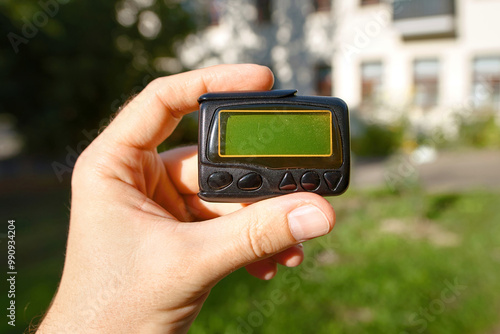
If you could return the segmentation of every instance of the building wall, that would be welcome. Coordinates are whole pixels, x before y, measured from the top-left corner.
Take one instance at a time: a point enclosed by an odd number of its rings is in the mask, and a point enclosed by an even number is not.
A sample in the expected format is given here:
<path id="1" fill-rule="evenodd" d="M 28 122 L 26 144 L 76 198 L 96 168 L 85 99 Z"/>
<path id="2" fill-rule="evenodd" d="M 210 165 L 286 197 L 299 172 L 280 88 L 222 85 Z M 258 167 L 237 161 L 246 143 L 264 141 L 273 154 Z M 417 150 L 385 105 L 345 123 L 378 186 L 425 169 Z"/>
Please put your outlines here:
<path id="1" fill-rule="evenodd" d="M 361 6 L 361 0 L 331 0 L 331 9 L 327 11 L 316 11 L 312 1 L 296 0 L 271 0 L 269 21 L 261 22 L 262 10 L 258 5 L 267 2 L 255 0 L 216 0 L 208 1 L 197 0 L 202 4 L 216 4 L 219 18 L 215 24 L 194 35 L 190 36 L 180 49 L 181 60 L 186 67 L 195 68 L 222 63 L 254 62 L 269 66 L 275 74 L 276 80 L 275 88 L 297 88 L 301 94 L 318 94 L 318 69 L 328 72 L 331 67 L 331 83 L 321 87 L 331 87 L 331 94 L 345 100 L 352 110 L 384 119 L 393 119 L 404 112 L 412 121 L 434 127 L 453 128 L 449 126 L 454 111 L 469 108 L 473 99 L 479 96 L 473 93 L 473 62 L 476 57 L 487 56 L 500 56 L 500 20 L 496 17 L 500 11 L 500 0 L 455 0 L 454 36 L 408 40 L 403 39 L 401 31 L 394 22 L 392 1 L 382 1 L 378 4 Z M 414 68 L 415 60 L 436 59 L 440 62 L 437 77 L 437 98 L 435 106 L 415 107 L 414 103 L 417 89 L 414 83 Z M 381 89 L 378 98 L 378 107 L 366 107 L 362 100 L 361 66 L 371 62 L 382 62 Z M 423 83 L 419 88 L 427 89 Z M 500 109 L 500 92 L 499 97 L 498 109 Z"/>
<path id="2" fill-rule="evenodd" d="M 384 99 L 390 105 L 406 105 L 413 100 L 413 63 L 415 59 L 436 58 L 440 61 L 438 108 L 456 108 L 467 103 L 472 93 L 472 64 L 475 57 L 489 55 L 500 56 L 500 39 L 498 35 L 500 28 L 500 20 L 495 17 L 500 11 L 500 0 L 456 0 L 456 37 L 407 41 L 403 40 L 392 19 L 392 5 L 386 3 L 364 6 L 360 6 L 360 1 L 344 0 L 334 0 L 337 11 L 337 19 L 336 42 L 339 47 L 333 58 L 335 95 L 343 97 L 349 105 L 357 106 L 361 105 L 361 80 L 360 67 L 363 62 L 374 61 L 381 61 L 384 67 L 383 83 Z"/>

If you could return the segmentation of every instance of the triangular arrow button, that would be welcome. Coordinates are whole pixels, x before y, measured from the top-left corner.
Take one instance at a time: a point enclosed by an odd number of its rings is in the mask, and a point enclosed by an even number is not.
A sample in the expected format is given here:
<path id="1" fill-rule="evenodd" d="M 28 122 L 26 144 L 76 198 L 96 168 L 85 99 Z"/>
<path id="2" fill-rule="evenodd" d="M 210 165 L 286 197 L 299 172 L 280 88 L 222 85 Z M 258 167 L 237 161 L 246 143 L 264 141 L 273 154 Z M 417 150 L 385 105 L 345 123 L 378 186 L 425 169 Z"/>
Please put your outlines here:
<path id="1" fill-rule="evenodd" d="M 289 172 L 287 172 L 283 177 L 280 183 L 279 188 L 281 190 L 293 190 L 297 189 L 297 185 L 292 174 Z"/>

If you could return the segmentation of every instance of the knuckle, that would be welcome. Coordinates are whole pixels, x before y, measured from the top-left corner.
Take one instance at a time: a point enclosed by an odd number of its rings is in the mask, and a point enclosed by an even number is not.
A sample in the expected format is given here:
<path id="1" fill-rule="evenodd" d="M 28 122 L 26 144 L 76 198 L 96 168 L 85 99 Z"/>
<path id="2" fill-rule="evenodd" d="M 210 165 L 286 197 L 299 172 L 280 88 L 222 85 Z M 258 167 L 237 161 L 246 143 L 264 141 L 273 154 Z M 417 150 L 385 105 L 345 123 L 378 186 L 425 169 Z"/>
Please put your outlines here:
<path id="1" fill-rule="evenodd" d="M 146 89 L 152 90 L 154 91 L 160 89 L 164 82 L 164 77 L 158 77 L 156 78 L 155 78 L 146 85 Z"/>
<path id="2" fill-rule="evenodd" d="M 102 167 L 107 165 L 107 163 L 100 160 L 107 158 L 101 154 L 103 153 L 96 152 L 92 144 L 84 150 L 78 157 L 73 167 L 72 177 L 71 182 L 73 187 L 79 187 L 83 188 L 87 187 L 91 182 L 97 178 L 100 172 L 102 172 Z"/>
<path id="3" fill-rule="evenodd" d="M 255 257 L 260 258 L 264 258 L 273 254 L 276 252 L 275 244 L 272 239 L 268 230 L 265 225 L 256 218 L 250 226 L 247 233 L 248 243 L 252 252 Z"/>
<path id="4" fill-rule="evenodd" d="M 73 176 L 72 180 L 74 183 L 75 176 L 77 176 L 84 173 L 88 168 L 88 162 L 89 158 L 88 157 L 88 153 L 84 152 L 87 150 L 84 150 L 78 157 L 73 167 Z"/>

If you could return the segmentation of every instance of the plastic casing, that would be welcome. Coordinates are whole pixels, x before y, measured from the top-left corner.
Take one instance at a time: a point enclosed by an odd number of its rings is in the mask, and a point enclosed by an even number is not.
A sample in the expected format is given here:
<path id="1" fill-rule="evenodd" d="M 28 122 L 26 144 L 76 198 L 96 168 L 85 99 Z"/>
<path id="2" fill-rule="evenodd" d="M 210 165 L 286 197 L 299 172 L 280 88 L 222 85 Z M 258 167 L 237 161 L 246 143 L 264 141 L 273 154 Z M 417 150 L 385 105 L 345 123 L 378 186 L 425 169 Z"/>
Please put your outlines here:
<path id="1" fill-rule="evenodd" d="M 350 175 L 350 140 L 348 107 L 343 100 L 333 97 L 305 96 L 296 96 L 297 90 L 270 90 L 272 91 L 210 93 L 202 95 L 198 100 L 200 104 L 199 121 L 198 153 L 199 165 L 199 185 L 200 191 L 198 196 L 204 200 L 212 202 L 253 202 L 272 197 L 290 193 L 307 191 L 324 196 L 340 195 L 348 189 Z M 307 167 L 271 167 L 246 161 L 252 159 L 241 159 L 241 161 L 222 162 L 214 162 L 209 157 L 209 137 L 219 110 L 234 109 L 246 109 L 253 108 L 257 109 L 274 108 L 272 107 L 299 109 L 326 109 L 332 111 L 332 121 L 340 139 L 340 144 L 342 160 L 340 165 L 322 162 L 312 166 L 310 162 Z M 262 175 L 262 185 L 256 190 L 241 190 L 238 186 L 238 180 L 245 175 L 252 172 Z M 233 180 L 231 184 L 222 189 L 216 190 L 211 188 L 208 183 L 209 176 L 220 171 L 229 173 Z M 312 171 L 320 175 L 321 181 L 317 189 L 310 191 L 303 189 L 300 181 L 303 174 Z M 296 190 L 279 190 L 279 184 L 286 172 L 291 173 L 297 184 Z M 340 180 L 334 189 L 329 188 L 323 176 L 325 172 L 333 172 L 341 174 Z M 304 129 L 304 131 L 312 131 L 312 129 Z M 304 157 L 304 163 L 309 158 Z M 221 161 L 225 159 L 217 159 Z"/>

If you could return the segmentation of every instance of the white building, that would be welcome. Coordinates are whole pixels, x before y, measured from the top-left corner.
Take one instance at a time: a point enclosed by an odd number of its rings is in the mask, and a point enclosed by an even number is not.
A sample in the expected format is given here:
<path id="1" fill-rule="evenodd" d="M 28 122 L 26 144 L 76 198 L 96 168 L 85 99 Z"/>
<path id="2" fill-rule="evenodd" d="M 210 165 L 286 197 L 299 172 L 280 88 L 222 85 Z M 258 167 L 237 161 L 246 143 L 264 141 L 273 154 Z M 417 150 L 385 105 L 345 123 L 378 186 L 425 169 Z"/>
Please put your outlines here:
<path id="1" fill-rule="evenodd" d="M 275 74 L 277 88 L 297 88 L 301 94 L 313 94 L 319 90 L 326 95 L 331 95 L 330 72 L 334 51 L 334 18 L 329 1 L 279 0 L 216 0 L 208 1 L 198 0 L 198 5 L 211 14 L 208 26 L 199 33 L 188 37 L 186 41 L 180 49 L 180 59 L 187 68 L 195 68 L 222 63 L 232 63 L 251 62 L 269 66 Z M 324 85 L 314 83 L 320 79 L 315 76 L 315 72 L 323 79 Z"/>
<path id="2" fill-rule="evenodd" d="M 480 106 L 500 110 L 500 39 L 497 35 L 500 30 L 500 20 L 495 18 L 500 12 L 500 1 L 450 0 L 402 0 L 391 3 L 373 0 L 368 1 L 336 0 L 337 19 L 336 40 L 337 50 L 333 57 L 334 79 L 334 94 L 343 97 L 350 105 L 370 108 L 374 103 L 392 107 L 411 106 L 410 117 L 432 123 L 448 124 L 443 116 L 454 111 L 461 111 Z"/>
<path id="3" fill-rule="evenodd" d="M 269 66 L 276 75 L 277 88 L 297 88 L 301 94 L 335 95 L 344 99 L 353 110 L 359 110 L 361 114 L 390 118 L 402 111 L 414 121 L 447 127 L 452 112 L 481 107 L 500 109 L 500 21 L 497 17 L 500 13 L 500 0 L 322 0 L 215 0 L 210 2 L 211 24 L 201 32 L 190 37 L 181 49 L 181 59 L 187 67 L 194 68 L 219 63 L 254 62 Z"/>

